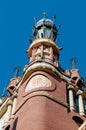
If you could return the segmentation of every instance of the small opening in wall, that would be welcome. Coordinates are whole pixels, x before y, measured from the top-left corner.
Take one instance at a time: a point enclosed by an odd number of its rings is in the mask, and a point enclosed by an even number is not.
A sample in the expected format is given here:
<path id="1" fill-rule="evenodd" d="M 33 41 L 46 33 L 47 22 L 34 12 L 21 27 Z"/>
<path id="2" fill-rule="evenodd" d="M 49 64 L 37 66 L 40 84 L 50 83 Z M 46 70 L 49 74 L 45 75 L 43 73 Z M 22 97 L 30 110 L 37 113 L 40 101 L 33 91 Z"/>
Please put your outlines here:
<path id="1" fill-rule="evenodd" d="M 15 89 L 15 86 L 11 86 L 10 89 L 13 90 Z"/>
<path id="2" fill-rule="evenodd" d="M 9 125 L 4 129 L 6 130 L 10 130 L 10 125 Z"/>
<path id="3" fill-rule="evenodd" d="M 41 38 L 43 38 L 43 33 L 41 33 Z"/>
<path id="4" fill-rule="evenodd" d="M 72 118 L 76 123 L 79 127 L 80 126 L 82 125 L 84 121 L 79 117 L 77 116 L 73 116 Z"/>

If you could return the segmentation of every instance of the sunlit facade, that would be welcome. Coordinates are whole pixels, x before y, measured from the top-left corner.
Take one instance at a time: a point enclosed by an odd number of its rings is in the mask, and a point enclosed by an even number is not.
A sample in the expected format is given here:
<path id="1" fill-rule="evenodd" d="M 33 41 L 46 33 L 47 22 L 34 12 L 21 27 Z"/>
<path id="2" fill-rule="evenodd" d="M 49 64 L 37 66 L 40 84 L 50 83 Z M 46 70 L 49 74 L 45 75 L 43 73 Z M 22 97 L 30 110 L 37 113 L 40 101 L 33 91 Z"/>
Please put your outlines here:
<path id="1" fill-rule="evenodd" d="M 59 63 L 60 49 L 56 41 L 57 37 L 58 37 L 59 31 L 55 24 L 53 20 L 49 19 L 45 16 L 44 18 L 35 23 L 35 25 L 33 29 L 33 39 L 30 40 L 30 45 L 27 51 L 28 58 L 30 63 L 26 65 L 25 66 L 23 72 L 22 77 L 16 76 L 17 77 L 11 79 L 8 87 L 7 88 L 8 94 L 6 97 L 2 97 L 0 100 L 0 130 L 54 130 L 85 130 L 86 128 L 86 92 L 85 90 L 86 86 L 84 82 L 74 64 L 75 64 L 75 59 L 72 59 L 73 67 L 71 70 L 63 70 Z"/>

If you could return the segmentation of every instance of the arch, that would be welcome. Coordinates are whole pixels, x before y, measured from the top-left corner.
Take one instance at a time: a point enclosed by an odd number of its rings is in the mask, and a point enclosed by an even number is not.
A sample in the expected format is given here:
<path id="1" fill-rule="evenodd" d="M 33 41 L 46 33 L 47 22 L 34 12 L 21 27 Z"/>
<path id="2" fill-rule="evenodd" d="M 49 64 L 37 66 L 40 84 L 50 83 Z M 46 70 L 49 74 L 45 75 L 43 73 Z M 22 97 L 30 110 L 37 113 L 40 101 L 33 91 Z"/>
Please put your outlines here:
<path id="1" fill-rule="evenodd" d="M 83 123 L 84 122 L 82 118 L 81 120 L 81 118 L 77 116 L 73 116 L 72 118 L 78 126 L 81 126 Z"/>

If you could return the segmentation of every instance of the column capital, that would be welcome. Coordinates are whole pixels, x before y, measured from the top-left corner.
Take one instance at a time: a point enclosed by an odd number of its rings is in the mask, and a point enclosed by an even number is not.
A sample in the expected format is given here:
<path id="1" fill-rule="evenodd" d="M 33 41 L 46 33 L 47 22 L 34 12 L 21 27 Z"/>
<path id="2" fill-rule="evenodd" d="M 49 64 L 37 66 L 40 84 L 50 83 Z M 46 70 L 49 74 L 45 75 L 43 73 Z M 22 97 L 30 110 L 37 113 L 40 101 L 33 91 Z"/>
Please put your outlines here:
<path id="1" fill-rule="evenodd" d="M 13 96 L 15 98 L 17 98 L 18 94 L 16 91 Z"/>
<path id="2" fill-rule="evenodd" d="M 70 90 L 74 90 L 74 86 L 73 85 L 69 85 L 67 88 Z"/>
<path id="3" fill-rule="evenodd" d="M 83 93 L 83 91 L 79 89 L 76 94 L 77 95 L 82 95 Z"/>
<path id="4" fill-rule="evenodd" d="M 14 104 L 13 103 L 11 99 L 7 102 L 7 106 Z"/>
<path id="5" fill-rule="evenodd" d="M 10 119 L 14 119 L 14 115 L 11 115 Z"/>

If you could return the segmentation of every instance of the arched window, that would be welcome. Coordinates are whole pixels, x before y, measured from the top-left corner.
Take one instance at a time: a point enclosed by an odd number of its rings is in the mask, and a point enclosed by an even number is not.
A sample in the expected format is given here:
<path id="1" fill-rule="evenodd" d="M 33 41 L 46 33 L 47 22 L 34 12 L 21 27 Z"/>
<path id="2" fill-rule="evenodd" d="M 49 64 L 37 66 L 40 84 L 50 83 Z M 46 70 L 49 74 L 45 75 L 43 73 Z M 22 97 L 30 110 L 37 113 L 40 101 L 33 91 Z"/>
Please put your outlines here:
<path id="1" fill-rule="evenodd" d="M 84 121 L 79 117 L 77 116 L 73 116 L 72 118 L 76 123 L 79 127 L 80 126 L 82 125 Z"/>

